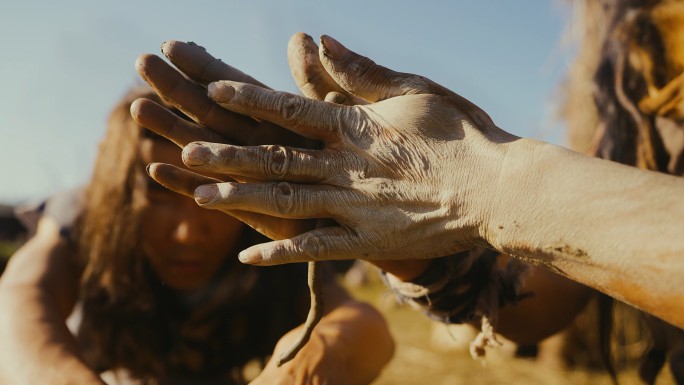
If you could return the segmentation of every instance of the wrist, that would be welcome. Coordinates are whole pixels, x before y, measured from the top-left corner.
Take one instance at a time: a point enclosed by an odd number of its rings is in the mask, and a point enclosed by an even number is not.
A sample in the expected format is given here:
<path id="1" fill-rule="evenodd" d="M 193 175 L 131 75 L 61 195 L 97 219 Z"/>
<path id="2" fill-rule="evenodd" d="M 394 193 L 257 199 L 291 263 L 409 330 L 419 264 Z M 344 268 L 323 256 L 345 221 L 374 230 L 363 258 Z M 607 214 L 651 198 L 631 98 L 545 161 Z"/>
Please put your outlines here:
<path id="1" fill-rule="evenodd" d="M 534 140 L 522 138 L 506 144 L 505 154 L 499 168 L 499 173 L 491 189 L 493 195 L 489 204 L 483 204 L 487 211 L 481 222 L 480 237 L 484 245 L 505 253 L 515 246 L 516 240 L 521 239 L 521 233 L 528 230 L 530 226 L 535 226 L 535 220 L 538 216 L 539 200 L 543 194 L 541 183 L 544 177 L 544 170 L 554 164 L 553 153 L 558 147 Z"/>
<path id="2" fill-rule="evenodd" d="M 461 250 L 479 246 L 490 247 L 491 235 L 490 228 L 502 211 L 500 203 L 502 192 L 509 187 L 503 185 L 512 182 L 505 178 L 510 163 L 517 158 L 516 151 L 520 151 L 516 144 L 523 139 L 518 138 L 494 126 L 484 136 L 473 135 L 472 143 L 465 149 L 454 148 L 449 152 L 454 154 L 454 158 L 449 162 L 456 168 L 444 167 L 440 178 L 447 182 L 441 185 L 441 192 L 448 194 L 448 199 L 451 203 L 448 212 L 449 218 L 445 228 L 451 232 L 450 238 L 460 245 Z"/>

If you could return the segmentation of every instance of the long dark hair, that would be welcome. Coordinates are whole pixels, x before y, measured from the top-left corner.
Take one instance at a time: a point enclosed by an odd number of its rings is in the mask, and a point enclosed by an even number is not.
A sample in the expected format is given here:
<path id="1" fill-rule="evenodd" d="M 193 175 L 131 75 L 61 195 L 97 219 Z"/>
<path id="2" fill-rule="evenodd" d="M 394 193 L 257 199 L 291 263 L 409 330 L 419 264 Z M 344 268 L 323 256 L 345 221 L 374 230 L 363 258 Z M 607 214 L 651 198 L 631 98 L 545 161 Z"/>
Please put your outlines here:
<path id="1" fill-rule="evenodd" d="M 661 2 L 654 0 L 630 1 L 618 2 L 601 53 L 601 60 L 594 76 L 596 86 L 595 99 L 599 117 L 599 125 L 594 139 L 593 154 L 598 157 L 649 170 L 666 171 L 669 157 L 663 146 L 663 142 L 655 126 L 655 114 L 645 114 L 639 107 L 639 101 L 647 95 L 649 82 L 659 87 L 664 86 L 667 82 L 664 42 L 660 32 L 650 16 L 651 8 Z M 650 68 L 643 68 L 645 62 L 650 63 Z"/>
<path id="2" fill-rule="evenodd" d="M 663 88 L 676 74 L 669 73 L 663 32 L 652 16 L 653 9 L 668 2 L 661 0 L 586 0 L 571 3 L 580 9 L 576 22 L 583 33 L 577 58 L 570 71 L 563 109 L 569 124 L 571 143 L 575 148 L 594 156 L 653 171 L 668 172 L 670 157 L 664 146 L 664 140 L 657 129 L 658 119 L 655 113 L 641 109 L 639 102 L 648 95 L 649 87 Z M 617 383 L 612 350 L 614 330 L 618 320 L 624 325 L 623 314 L 616 318 L 614 314 L 615 300 L 599 293 L 598 306 L 599 342 L 602 360 L 613 380 Z M 627 317 L 633 317 L 630 331 L 645 340 L 649 339 L 646 325 L 634 316 L 634 312 L 626 312 Z M 640 373 L 644 379 L 655 376 L 662 365 L 651 365 L 647 354 L 642 360 Z M 646 373 L 644 367 L 650 367 L 654 373 Z"/>
<path id="3" fill-rule="evenodd" d="M 298 264 L 272 268 L 257 268 L 239 263 L 235 255 L 228 256 L 215 281 L 202 293 L 186 296 L 165 287 L 155 278 L 139 247 L 140 213 L 146 202 L 145 193 L 149 183 L 156 183 L 147 177 L 138 147 L 142 139 L 165 140 L 136 125 L 129 114 L 130 106 L 135 99 L 145 97 L 164 104 L 149 88 L 140 86 L 132 90 L 114 107 L 109 118 L 107 132 L 101 144 L 90 183 L 87 189 L 84 208 L 75 225 L 78 253 L 83 263 L 82 288 L 83 319 L 78 335 L 85 359 L 98 371 L 124 368 L 137 378 L 161 380 L 168 378 L 204 378 L 228 384 L 241 383 L 239 368 L 251 359 L 265 359 L 280 336 L 303 321 L 306 314 L 308 295 L 305 266 Z M 235 253 L 265 238 L 245 225 Z"/>

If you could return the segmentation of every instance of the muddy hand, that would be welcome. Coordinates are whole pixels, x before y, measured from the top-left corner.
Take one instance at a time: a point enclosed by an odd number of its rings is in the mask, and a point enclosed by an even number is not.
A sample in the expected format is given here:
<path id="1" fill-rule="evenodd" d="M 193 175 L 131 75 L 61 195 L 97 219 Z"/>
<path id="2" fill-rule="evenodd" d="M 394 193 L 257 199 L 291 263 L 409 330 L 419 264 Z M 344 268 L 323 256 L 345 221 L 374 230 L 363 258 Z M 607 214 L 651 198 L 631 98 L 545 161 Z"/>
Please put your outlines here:
<path id="1" fill-rule="evenodd" d="M 347 106 L 313 100 L 244 83 L 222 81 L 209 84 L 208 95 L 227 110 L 247 115 L 285 127 L 298 134 L 324 143 L 324 148 L 317 150 L 278 145 L 240 146 L 201 142 L 190 143 L 183 150 L 183 163 L 194 169 L 240 176 L 266 181 L 242 184 L 229 182 L 204 186 L 196 191 L 195 200 L 204 207 L 223 210 L 241 210 L 287 218 L 328 218 L 336 220 L 336 225 L 315 229 L 291 238 L 253 246 L 239 254 L 242 262 L 265 265 L 316 260 L 360 258 L 371 260 L 431 258 L 469 248 L 481 241 L 479 233 L 497 192 L 489 186 L 498 179 L 506 152 L 505 143 L 516 138 L 496 127 L 486 113 L 462 97 L 427 79 L 416 75 L 394 72 L 350 51 L 329 37 L 323 37 L 320 58 L 326 70 L 345 91 L 371 103 L 360 106 Z"/>
<path id="2" fill-rule="evenodd" d="M 143 79 L 171 106 L 183 112 L 189 119 L 183 119 L 166 107 L 146 99 L 140 99 L 134 102 L 131 108 L 132 117 L 141 125 L 169 139 L 181 147 L 198 139 L 221 143 L 252 144 L 258 140 L 299 145 L 304 143 L 303 138 L 268 122 L 260 122 L 250 117 L 234 113 L 219 107 L 207 97 L 205 85 L 212 81 L 223 79 L 234 79 L 264 86 L 260 82 L 210 55 L 204 48 L 193 43 L 186 43 L 175 41 L 167 41 L 162 46 L 162 52 L 178 69 L 174 68 L 161 58 L 154 55 L 141 55 L 136 62 L 136 68 Z M 283 239 L 313 228 L 313 221 L 283 219 L 245 212 L 237 216 L 237 212 L 228 210 L 228 214 L 233 215 L 272 239 Z M 172 190 L 187 195 L 188 173 L 181 170 L 169 171 L 176 166 L 164 165 L 164 175 L 156 172 L 151 175 L 155 179 L 159 177 L 164 178 L 162 184 Z M 191 181 L 198 177 L 189 177 Z"/>

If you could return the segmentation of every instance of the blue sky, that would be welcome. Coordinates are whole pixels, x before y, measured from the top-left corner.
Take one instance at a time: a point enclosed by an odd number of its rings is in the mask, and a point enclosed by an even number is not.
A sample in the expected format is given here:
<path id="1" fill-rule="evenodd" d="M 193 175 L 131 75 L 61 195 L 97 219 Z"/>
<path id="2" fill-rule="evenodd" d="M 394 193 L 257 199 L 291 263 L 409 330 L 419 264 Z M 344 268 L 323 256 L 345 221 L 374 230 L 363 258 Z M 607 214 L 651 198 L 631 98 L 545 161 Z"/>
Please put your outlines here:
<path id="1" fill-rule="evenodd" d="M 220 1 L 179 2 L 65 0 L 58 2 L 26 1 L 0 2 L 0 36 L 4 36 L 0 69 L 0 203 L 15 203 L 44 197 L 58 190 L 87 182 L 109 110 L 128 88 L 139 81 L 133 63 L 141 53 L 158 53 L 160 44 L 166 40 L 194 41 L 225 61 L 277 89 L 296 92 L 286 61 L 286 43 L 293 33 L 303 30 L 316 38 L 322 34 L 331 35 L 350 48 L 392 69 L 424 75 L 459 93 L 484 108 L 499 126 L 515 134 L 563 144 L 562 126 L 553 120 L 554 99 L 571 57 L 560 44 L 569 10 L 560 0 L 497 1 L 493 0 L 462 0 L 423 2 L 409 1 Z"/>

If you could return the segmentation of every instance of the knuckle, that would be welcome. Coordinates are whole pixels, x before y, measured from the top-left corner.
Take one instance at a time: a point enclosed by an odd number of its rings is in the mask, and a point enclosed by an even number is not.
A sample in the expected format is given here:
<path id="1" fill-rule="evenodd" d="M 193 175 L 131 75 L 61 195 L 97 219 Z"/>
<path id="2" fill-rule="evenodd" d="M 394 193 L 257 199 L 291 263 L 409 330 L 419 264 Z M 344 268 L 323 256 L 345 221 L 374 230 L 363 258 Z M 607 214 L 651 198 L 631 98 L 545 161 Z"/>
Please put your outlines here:
<path id="1" fill-rule="evenodd" d="M 214 111 L 215 108 L 219 108 L 214 104 L 206 100 L 201 100 L 199 104 L 196 105 L 195 110 L 190 112 L 194 121 L 201 125 L 206 126 L 210 120 L 210 116 Z"/>
<path id="2" fill-rule="evenodd" d="M 231 84 L 235 90 L 233 98 L 231 99 L 231 103 L 238 104 L 248 108 L 261 108 L 269 106 L 269 99 L 265 93 L 260 89 L 258 87 L 247 84 Z"/>
<path id="3" fill-rule="evenodd" d="M 337 110 L 335 118 L 335 125 L 330 129 L 334 129 L 337 131 L 330 134 L 341 133 L 347 133 L 352 130 L 348 129 L 354 127 L 355 127 L 359 119 L 361 111 L 358 106 L 347 106 Z"/>
<path id="4" fill-rule="evenodd" d="M 274 211 L 280 214 L 285 214 L 290 213 L 293 209 L 295 205 L 295 197 L 294 190 L 291 184 L 287 182 L 280 182 L 273 187 L 272 194 L 272 200 L 274 207 Z"/>
<path id="5" fill-rule="evenodd" d="M 305 75 L 307 77 L 298 80 L 298 86 L 303 95 L 309 98 L 316 100 L 321 100 L 325 98 L 326 94 L 327 82 L 325 77 L 317 70 L 308 70 Z"/>
<path id="6" fill-rule="evenodd" d="M 173 122 L 167 130 L 166 133 L 172 140 L 179 140 L 184 143 L 186 143 L 188 138 L 186 127 L 183 121 L 179 118 L 173 120 Z"/>
<path id="7" fill-rule="evenodd" d="M 205 63 L 197 76 L 198 80 L 203 83 L 207 83 L 213 80 L 215 76 L 211 76 L 217 68 L 221 68 L 224 64 L 221 59 L 217 58 L 213 58 L 210 54 L 206 64 Z"/>
<path id="8" fill-rule="evenodd" d="M 322 83 L 324 79 L 321 73 L 318 69 L 311 68 L 307 68 L 304 72 L 303 84 L 311 86 L 313 88 Z"/>
<path id="9" fill-rule="evenodd" d="M 208 156 L 208 164 L 221 167 L 225 167 L 230 165 L 230 160 L 241 166 L 245 163 L 245 157 L 243 153 L 236 148 L 232 146 L 219 144 L 210 143 L 206 146 L 209 148 L 211 154 L 216 154 L 213 156 Z"/>
<path id="10" fill-rule="evenodd" d="M 263 172 L 268 175 L 283 177 L 288 173 L 292 157 L 292 152 L 287 147 L 278 145 L 268 145 L 266 148 L 266 155 L 263 159 L 264 164 L 264 168 Z"/>
<path id="11" fill-rule="evenodd" d="M 396 83 L 401 85 L 401 95 L 411 95 L 427 93 L 431 92 L 431 82 L 426 78 L 422 76 L 409 74 L 401 74 L 396 76 Z"/>
<path id="12" fill-rule="evenodd" d="M 377 139 L 377 136 L 380 131 L 372 118 L 372 114 L 368 110 L 361 106 L 353 106 L 347 108 L 338 118 L 340 127 L 346 127 L 347 129 L 342 130 L 343 136 L 349 143 L 353 143 L 360 146 L 369 146 L 371 142 Z"/>
<path id="13" fill-rule="evenodd" d="M 307 260 L 313 261 L 326 259 L 327 249 L 324 244 L 324 240 L 322 239 L 321 235 L 314 232 L 309 232 L 301 235 L 300 245 L 300 249 Z"/>
<path id="14" fill-rule="evenodd" d="M 363 57 L 357 60 L 353 68 L 354 73 L 359 82 L 367 87 L 377 88 L 379 84 L 387 82 L 392 82 L 393 77 L 393 73 L 385 68 L 377 64 L 369 58 Z M 380 93 L 380 91 L 376 89 L 375 93 Z"/>
<path id="15" fill-rule="evenodd" d="M 350 64 L 350 68 L 353 72 L 356 77 L 364 77 L 373 72 L 373 68 L 377 66 L 372 60 L 368 58 L 363 56 L 359 56 L 354 62 Z"/>
<path id="16" fill-rule="evenodd" d="M 281 98 L 279 107 L 280 113 L 284 120 L 291 123 L 295 123 L 299 121 L 305 107 L 303 101 L 298 97 L 294 95 L 286 95 Z"/>

